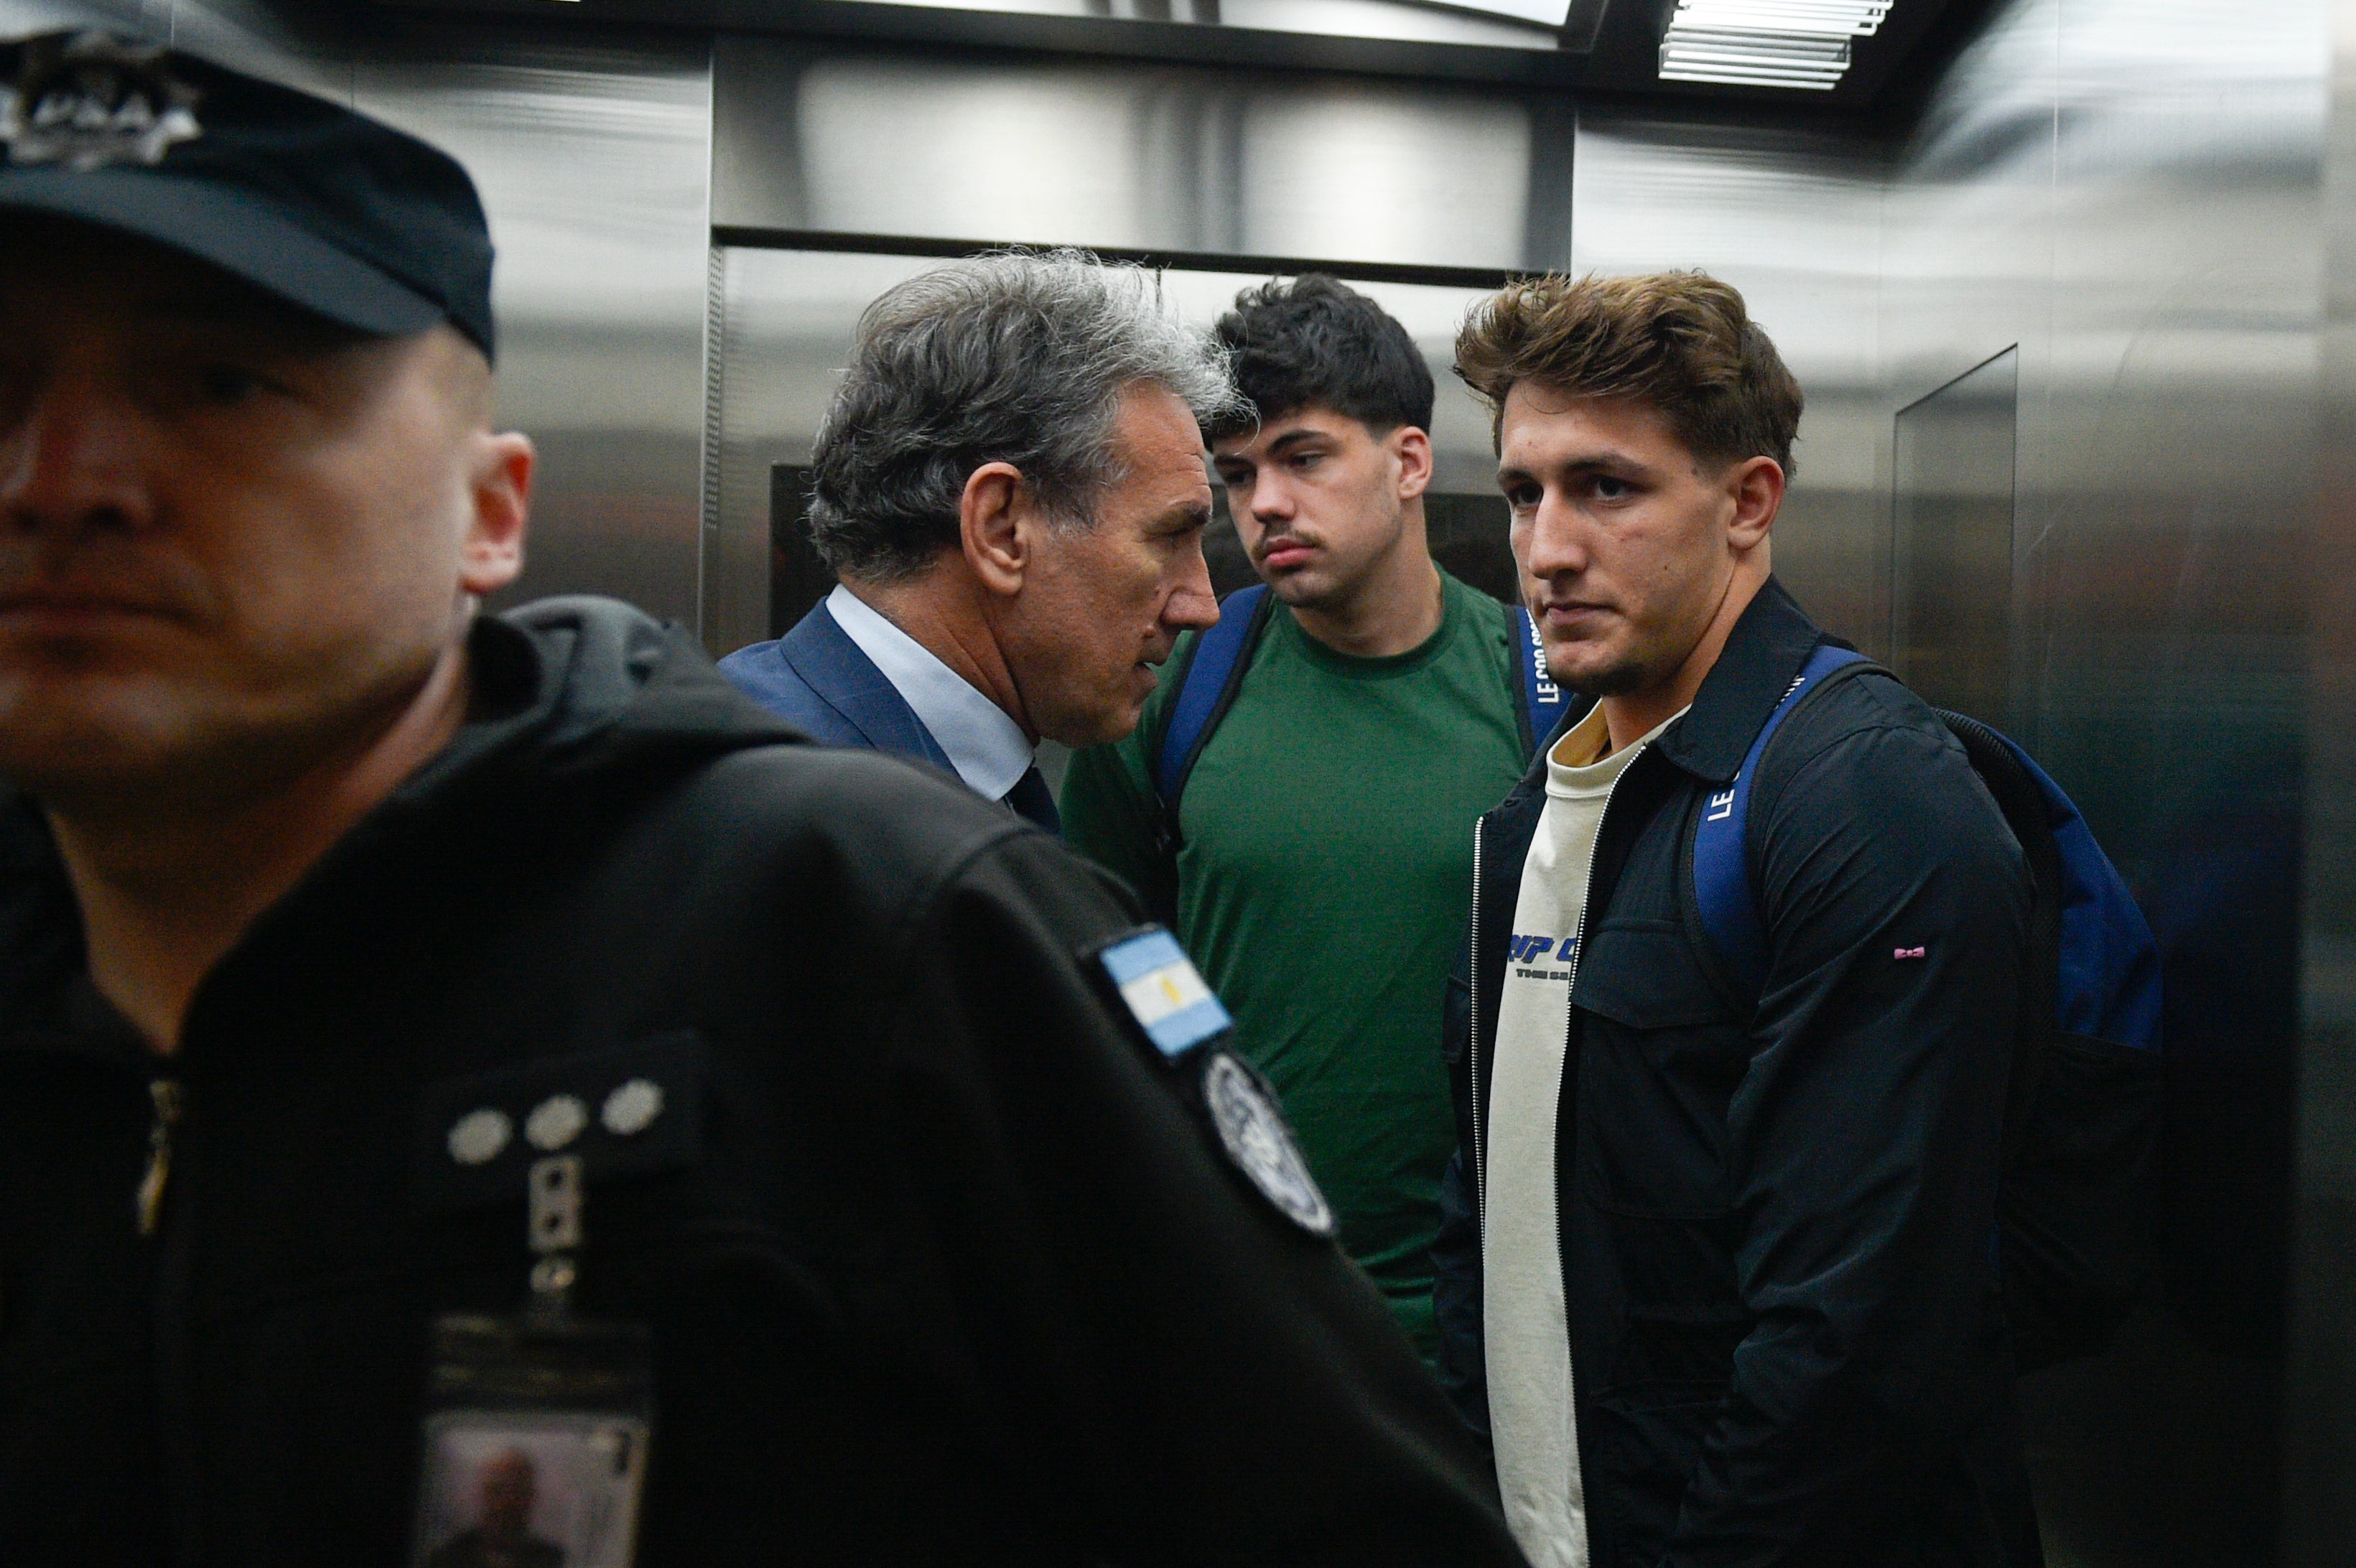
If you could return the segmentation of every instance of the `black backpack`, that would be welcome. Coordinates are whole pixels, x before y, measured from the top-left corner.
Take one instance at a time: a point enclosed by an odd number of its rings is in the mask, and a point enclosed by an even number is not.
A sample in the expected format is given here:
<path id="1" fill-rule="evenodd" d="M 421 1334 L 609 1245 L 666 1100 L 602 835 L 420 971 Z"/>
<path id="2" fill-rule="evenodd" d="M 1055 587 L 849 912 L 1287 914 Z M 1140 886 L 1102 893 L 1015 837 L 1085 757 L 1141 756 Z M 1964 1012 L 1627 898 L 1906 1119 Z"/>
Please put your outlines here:
<path id="1" fill-rule="evenodd" d="M 2160 970 L 2157 942 L 2128 891 L 2068 796 L 2017 744 L 1976 719 L 1941 711 L 2023 848 L 2032 873 L 2030 992 L 2014 1043 L 1997 1205 L 1997 1247 L 2006 1307 L 2020 1369 L 2030 1370 L 2100 1350 L 2130 1312 L 2152 1269 L 2157 1239 L 2156 1146 L 2160 1116 Z M 1736 994 L 1755 999 L 1764 980 L 1768 939 L 1753 890 L 1746 822 L 1751 784 L 1771 739 L 1789 713 L 1812 694 L 1876 667 L 1853 650 L 1822 644 L 1764 724 L 1728 789 L 1708 798 L 1697 818 L 1693 850 L 1694 907 L 1704 943 Z"/>

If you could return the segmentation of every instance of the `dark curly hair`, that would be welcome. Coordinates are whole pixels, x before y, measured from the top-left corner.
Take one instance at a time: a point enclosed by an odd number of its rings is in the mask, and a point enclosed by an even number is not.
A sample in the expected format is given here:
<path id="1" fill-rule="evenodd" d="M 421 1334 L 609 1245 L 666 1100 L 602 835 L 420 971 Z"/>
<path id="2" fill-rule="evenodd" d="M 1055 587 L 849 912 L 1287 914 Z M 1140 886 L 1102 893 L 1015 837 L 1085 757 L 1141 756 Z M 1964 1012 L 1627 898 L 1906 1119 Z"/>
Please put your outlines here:
<path id="1" fill-rule="evenodd" d="M 1435 395 L 1432 373 L 1404 327 L 1372 300 L 1327 275 L 1310 273 L 1290 281 L 1277 280 L 1243 291 L 1214 329 L 1215 339 L 1228 350 L 1236 381 L 1255 410 L 1206 422 L 1205 440 L 1218 442 L 1314 405 L 1329 408 L 1383 433 L 1407 425 L 1429 429 Z"/>

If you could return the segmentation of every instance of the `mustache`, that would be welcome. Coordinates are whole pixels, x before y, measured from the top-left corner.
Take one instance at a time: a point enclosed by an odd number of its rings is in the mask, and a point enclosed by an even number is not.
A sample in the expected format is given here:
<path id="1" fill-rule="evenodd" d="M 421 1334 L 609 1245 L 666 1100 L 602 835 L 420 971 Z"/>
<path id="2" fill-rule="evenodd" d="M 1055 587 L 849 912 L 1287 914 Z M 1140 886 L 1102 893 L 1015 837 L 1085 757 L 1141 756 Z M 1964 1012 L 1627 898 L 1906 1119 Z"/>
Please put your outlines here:
<path id="1" fill-rule="evenodd" d="M 1297 547 L 1315 548 L 1322 542 L 1312 534 L 1297 530 L 1281 534 L 1270 534 L 1263 537 L 1250 553 L 1255 560 L 1262 560 L 1269 554 L 1280 549 Z"/>
<path id="2" fill-rule="evenodd" d="M 0 539 L 0 610 L 43 607 L 122 611 L 178 620 L 201 621 L 214 610 L 214 599 L 199 574 L 186 563 L 159 554 L 134 540 L 79 540 L 61 548 L 49 541 Z"/>

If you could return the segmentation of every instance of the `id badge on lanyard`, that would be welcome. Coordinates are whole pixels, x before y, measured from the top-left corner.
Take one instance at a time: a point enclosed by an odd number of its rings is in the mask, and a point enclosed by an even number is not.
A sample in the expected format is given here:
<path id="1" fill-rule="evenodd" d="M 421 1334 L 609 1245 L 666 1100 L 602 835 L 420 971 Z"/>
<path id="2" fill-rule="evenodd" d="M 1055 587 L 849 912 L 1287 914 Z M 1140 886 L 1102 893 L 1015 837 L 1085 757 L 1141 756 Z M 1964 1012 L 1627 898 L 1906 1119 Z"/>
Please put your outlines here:
<path id="1" fill-rule="evenodd" d="M 665 1142 L 691 1142 L 691 1126 L 669 1140 L 657 1136 L 662 1118 L 680 1119 L 680 1089 L 692 1075 L 667 1051 L 640 1050 L 550 1063 L 533 1077 L 659 1072 L 659 1077 L 629 1076 L 605 1096 L 601 1127 L 547 1113 L 548 1104 L 583 1105 L 580 1095 L 548 1095 L 523 1122 L 531 1149 L 561 1148 L 526 1165 L 527 1243 L 533 1259 L 529 1298 L 513 1316 L 455 1315 L 435 1320 L 423 1424 L 412 1568 L 632 1568 L 654 1427 L 654 1382 L 648 1332 L 643 1325 L 582 1317 L 572 1300 L 584 1236 L 587 1169 L 668 1161 Z M 450 1158 L 474 1180 L 516 1170 L 499 1157 L 516 1146 L 504 1136 L 481 1139 L 484 1154 L 467 1146 L 465 1115 L 449 1126 Z M 483 1125 L 509 1120 L 501 1113 L 476 1111 Z"/>

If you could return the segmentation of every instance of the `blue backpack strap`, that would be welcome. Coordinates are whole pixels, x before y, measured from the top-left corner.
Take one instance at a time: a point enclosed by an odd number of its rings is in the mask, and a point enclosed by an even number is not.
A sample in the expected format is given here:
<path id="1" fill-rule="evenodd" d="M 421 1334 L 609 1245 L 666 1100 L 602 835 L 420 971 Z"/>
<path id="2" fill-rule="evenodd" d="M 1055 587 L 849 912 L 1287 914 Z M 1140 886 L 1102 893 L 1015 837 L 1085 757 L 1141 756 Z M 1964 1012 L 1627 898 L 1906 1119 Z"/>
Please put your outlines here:
<path id="1" fill-rule="evenodd" d="M 1198 637 L 1173 702 L 1153 761 L 1153 784 L 1166 811 L 1174 812 L 1177 798 L 1196 755 L 1222 710 L 1234 675 L 1252 642 L 1267 597 L 1266 584 L 1254 584 L 1229 596 L 1221 605 L 1220 620 Z"/>
<path id="2" fill-rule="evenodd" d="M 1567 709 L 1567 693 L 1553 678 L 1546 662 L 1542 639 L 1538 629 L 1526 607 L 1516 606 L 1515 613 L 1522 684 L 1529 730 L 1528 741 L 1533 750 L 1544 743 Z"/>
<path id="3" fill-rule="evenodd" d="M 1694 884 L 1700 926 L 1740 996 L 1756 997 L 1764 985 L 1768 965 L 1767 934 L 1751 885 L 1746 842 L 1747 813 L 1758 763 L 1783 720 L 1824 677 L 1845 666 L 1864 662 L 1864 655 L 1827 643 L 1819 645 L 1763 724 L 1728 788 L 1708 797 L 1697 828 L 1693 851 Z"/>

